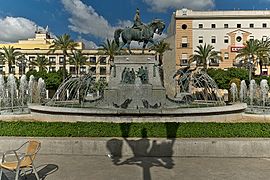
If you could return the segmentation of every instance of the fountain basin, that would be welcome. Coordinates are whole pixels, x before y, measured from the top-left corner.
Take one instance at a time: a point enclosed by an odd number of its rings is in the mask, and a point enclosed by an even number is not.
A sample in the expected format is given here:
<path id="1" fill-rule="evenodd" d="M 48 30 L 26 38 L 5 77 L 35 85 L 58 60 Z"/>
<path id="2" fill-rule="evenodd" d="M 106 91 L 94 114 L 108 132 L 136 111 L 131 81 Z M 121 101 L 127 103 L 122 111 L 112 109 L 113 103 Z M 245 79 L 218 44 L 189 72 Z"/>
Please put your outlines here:
<path id="1" fill-rule="evenodd" d="M 228 122 L 233 121 L 236 119 L 242 118 L 242 114 L 247 107 L 245 103 L 236 104 L 225 106 L 212 107 L 190 108 L 173 108 L 151 109 L 120 109 L 98 108 L 79 108 L 57 107 L 44 106 L 32 104 L 29 104 L 29 108 L 31 112 L 31 115 L 34 120 L 43 121 L 54 121 L 75 122 L 79 121 L 88 122 L 150 122 L 211 122 L 222 121 Z"/>

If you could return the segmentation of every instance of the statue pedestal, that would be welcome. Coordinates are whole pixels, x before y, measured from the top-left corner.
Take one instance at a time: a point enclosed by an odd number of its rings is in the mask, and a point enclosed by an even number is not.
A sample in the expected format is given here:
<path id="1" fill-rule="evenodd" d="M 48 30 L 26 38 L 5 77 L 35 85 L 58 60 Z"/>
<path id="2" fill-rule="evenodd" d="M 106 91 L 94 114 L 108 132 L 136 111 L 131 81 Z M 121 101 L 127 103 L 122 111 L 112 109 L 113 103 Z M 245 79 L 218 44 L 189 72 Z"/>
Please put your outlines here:
<path id="1" fill-rule="evenodd" d="M 166 100 L 166 95 L 164 86 L 162 87 L 157 64 L 158 63 L 153 55 L 128 55 L 126 56 L 116 56 L 114 62 L 114 66 L 111 71 L 110 79 L 108 87 L 104 92 L 104 106 L 111 107 L 126 109 L 155 108 L 158 108 L 163 106 Z"/>

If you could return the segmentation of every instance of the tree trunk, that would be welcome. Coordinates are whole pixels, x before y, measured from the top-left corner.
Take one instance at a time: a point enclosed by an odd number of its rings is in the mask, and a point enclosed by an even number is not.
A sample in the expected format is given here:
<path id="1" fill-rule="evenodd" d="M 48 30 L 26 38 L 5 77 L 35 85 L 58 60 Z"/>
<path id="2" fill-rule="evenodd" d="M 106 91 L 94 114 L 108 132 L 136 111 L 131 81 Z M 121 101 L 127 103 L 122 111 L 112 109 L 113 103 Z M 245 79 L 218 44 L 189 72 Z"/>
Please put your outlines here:
<path id="1" fill-rule="evenodd" d="M 80 67 L 76 66 L 76 76 L 79 77 L 79 68 Z"/>
<path id="2" fill-rule="evenodd" d="M 67 55 L 68 55 L 66 51 L 64 51 L 63 54 L 64 54 L 63 59 L 63 82 L 66 78 L 66 59 Z"/>
<path id="3" fill-rule="evenodd" d="M 262 61 L 259 61 L 260 73 L 260 77 L 262 74 L 262 68 L 263 64 Z"/>

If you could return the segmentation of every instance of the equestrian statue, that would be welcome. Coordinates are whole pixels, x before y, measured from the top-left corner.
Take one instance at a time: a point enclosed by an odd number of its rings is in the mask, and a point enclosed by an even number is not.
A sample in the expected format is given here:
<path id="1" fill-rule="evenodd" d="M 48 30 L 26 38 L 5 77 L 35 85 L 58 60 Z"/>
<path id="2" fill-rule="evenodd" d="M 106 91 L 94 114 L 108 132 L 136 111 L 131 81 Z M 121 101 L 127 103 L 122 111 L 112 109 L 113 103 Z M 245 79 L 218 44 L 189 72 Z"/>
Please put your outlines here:
<path id="1" fill-rule="evenodd" d="M 130 49 L 130 45 L 131 41 L 134 41 L 143 42 L 143 47 L 142 52 L 144 55 L 144 50 L 148 42 L 155 44 L 154 40 L 153 39 L 154 33 L 161 35 L 165 27 L 165 23 L 162 20 L 156 19 L 151 22 L 147 24 L 145 24 L 141 22 L 140 13 L 139 9 L 137 7 L 136 13 L 134 17 L 134 24 L 132 27 L 128 27 L 123 29 L 117 29 L 114 33 L 114 37 L 115 41 L 119 47 L 119 50 L 123 48 L 126 44 L 130 54 L 132 54 L 131 50 Z M 120 45 L 119 39 L 121 35 L 123 43 Z"/>

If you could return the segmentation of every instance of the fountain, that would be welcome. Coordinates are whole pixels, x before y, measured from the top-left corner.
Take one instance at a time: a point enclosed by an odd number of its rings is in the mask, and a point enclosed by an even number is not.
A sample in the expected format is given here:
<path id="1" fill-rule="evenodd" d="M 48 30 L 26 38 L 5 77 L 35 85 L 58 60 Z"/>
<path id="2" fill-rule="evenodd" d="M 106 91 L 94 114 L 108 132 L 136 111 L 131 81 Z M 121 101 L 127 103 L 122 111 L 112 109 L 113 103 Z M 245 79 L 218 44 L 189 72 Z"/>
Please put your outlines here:
<path id="1" fill-rule="evenodd" d="M 254 105 L 254 100 L 256 96 L 257 86 L 257 85 L 254 79 L 253 78 L 250 82 L 249 89 L 249 96 L 250 100 L 249 105 L 252 106 Z"/>
<path id="2" fill-rule="evenodd" d="M 260 92 L 261 96 L 261 98 L 260 98 L 262 102 L 262 106 L 265 106 L 266 101 L 267 103 L 268 98 L 268 94 L 269 88 L 268 83 L 266 79 L 262 79 L 264 80 L 261 80 L 260 85 L 261 94 Z"/>
<path id="3" fill-rule="evenodd" d="M 197 119 L 200 121 L 203 116 L 222 115 L 221 118 L 226 118 L 225 114 L 234 117 L 238 115 L 232 114 L 241 112 L 246 108 L 246 104 L 236 104 L 229 106 L 225 106 L 222 95 L 213 79 L 208 76 L 206 72 L 198 70 L 194 71 L 189 68 L 181 70 L 175 77 L 179 79 L 181 90 L 177 93 L 176 97 L 167 97 L 165 88 L 162 85 L 159 71 L 160 67 L 154 55 L 143 55 L 144 49 L 141 54 L 134 55 L 129 48 L 129 42 L 127 44 L 130 54 L 126 55 L 115 56 L 114 61 L 111 65 L 111 72 L 108 86 L 104 91 L 102 98 L 91 99 L 91 94 L 95 91 L 94 86 L 94 77 L 90 74 L 74 78 L 70 78 L 61 84 L 53 98 L 44 106 L 38 105 L 31 105 L 30 107 L 32 116 L 39 120 L 44 120 L 49 121 L 53 120 L 74 121 L 110 121 L 114 120 L 133 121 L 158 121 L 185 121 Z M 147 33 L 143 42 L 153 42 L 153 37 L 154 33 L 161 34 L 165 26 L 161 20 L 153 20 L 149 29 L 144 29 Z M 115 31 L 115 42 L 120 45 L 118 38 L 122 35 L 122 38 L 128 37 L 132 40 L 137 39 L 138 34 L 141 36 L 137 29 L 131 31 L 127 28 L 123 30 L 119 29 Z M 30 77 L 29 88 L 31 91 L 31 79 Z M 129 36 L 123 36 L 124 34 Z"/>
<path id="4" fill-rule="evenodd" d="M 238 98 L 238 92 L 237 85 L 234 83 L 232 83 L 231 86 L 230 91 L 232 98 L 232 103 L 235 103 Z"/>
<path id="5" fill-rule="evenodd" d="M 33 92 L 37 91 L 37 88 L 33 85 L 36 84 L 34 76 L 31 76 L 30 81 L 30 83 L 28 83 L 26 75 L 22 75 L 22 76 L 19 81 L 19 85 L 17 86 L 16 80 L 13 74 L 11 74 L 7 77 L 7 81 L 5 82 L 4 78 L 1 74 L 0 77 L 0 114 L 14 114 L 29 113 L 29 111 L 27 107 L 27 103 L 29 102 L 33 102 Z M 42 87 L 42 96 L 46 90 L 44 80 L 40 79 L 40 87 Z M 37 95 L 37 99 L 38 98 L 42 97 Z"/>
<path id="6" fill-rule="evenodd" d="M 239 96 L 240 98 L 240 102 L 246 102 L 247 96 L 247 86 L 245 80 L 242 80 L 240 86 Z"/>

